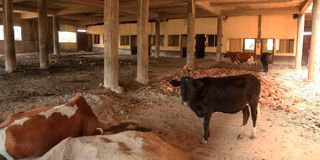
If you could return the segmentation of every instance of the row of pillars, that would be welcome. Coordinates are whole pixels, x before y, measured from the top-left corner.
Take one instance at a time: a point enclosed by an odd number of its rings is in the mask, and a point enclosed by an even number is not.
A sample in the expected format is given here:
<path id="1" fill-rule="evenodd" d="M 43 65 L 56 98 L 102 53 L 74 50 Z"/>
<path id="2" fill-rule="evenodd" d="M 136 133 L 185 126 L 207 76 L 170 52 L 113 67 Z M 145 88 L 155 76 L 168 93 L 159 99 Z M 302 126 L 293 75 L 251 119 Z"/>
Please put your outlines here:
<path id="1" fill-rule="evenodd" d="M 119 23 L 119 1 L 109 0 L 104 0 L 104 29 L 105 33 L 104 52 L 105 63 L 104 66 L 104 87 L 105 87 L 116 92 L 121 93 L 122 89 L 119 85 L 119 70 L 118 57 Z M 149 84 L 149 73 L 148 75 L 149 67 L 148 44 L 148 28 L 147 30 L 149 19 L 149 0 L 138 0 L 137 11 L 137 55 L 137 72 L 136 81 L 142 84 Z M 196 9 L 195 4 L 195 0 L 188 0 L 188 18 L 187 53 L 187 57 L 186 66 L 190 68 L 194 67 L 195 60 L 195 56 L 194 52 L 195 48 L 195 16 Z M 155 58 L 159 57 L 160 51 L 160 20 L 156 20 L 155 30 Z M 222 28 L 221 15 L 218 18 L 218 59 L 220 59 L 222 43 L 221 44 L 222 34 Z"/>
<path id="2" fill-rule="evenodd" d="M 320 79 L 320 8 L 319 4 L 320 0 L 313 0 L 312 19 L 312 34 L 310 50 L 308 66 L 308 80 L 311 81 L 319 81 Z M 296 57 L 295 67 L 298 71 L 299 70 L 301 69 L 301 65 L 303 48 L 304 29 L 305 21 L 305 16 L 304 14 L 300 14 L 299 16 L 297 40 Z"/>
<path id="3" fill-rule="evenodd" d="M 15 71 L 17 67 L 16 62 L 16 54 L 15 47 L 13 17 L 13 1 L 9 0 L 2 0 L 3 12 L 4 37 L 4 42 L 5 64 L 5 68 L 6 72 L 10 73 Z M 48 27 L 47 4 L 47 0 L 38 0 L 38 29 L 39 31 L 38 35 L 39 45 L 39 49 L 40 69 L 47 69 L 49 65 L 48 46 Z M 53 15 L 53 28 L 54 54 L 59 54 L 59 49 L 58 34 L 59 26 L 57 17 Z"/>

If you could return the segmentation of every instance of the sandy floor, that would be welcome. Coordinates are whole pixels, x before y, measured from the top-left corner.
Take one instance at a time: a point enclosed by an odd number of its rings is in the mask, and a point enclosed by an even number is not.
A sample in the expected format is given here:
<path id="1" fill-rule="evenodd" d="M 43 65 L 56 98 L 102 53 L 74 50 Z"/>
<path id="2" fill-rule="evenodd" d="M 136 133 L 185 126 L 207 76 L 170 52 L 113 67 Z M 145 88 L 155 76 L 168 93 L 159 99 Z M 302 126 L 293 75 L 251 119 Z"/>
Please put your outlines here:
<path id="1" fill-rule="evenodd" d="M 151 58 L 150 65 L 151 84 L 147 86 L 142 86 L 134 82 L 136 66 L 135 56 L 120 56 L 120 84 L 125 88 L 125 95 L 115 95 L 100 87 L 103 79 L 103 62 L 102 55 L 89 53 L 71 54 L 51 57 L 51 67 L 47 70 L 38 70 L 38 54 L 18 55 L 18 72 L 11 74 L 4 73 L 4 60 L 0 55 L 0 117 L 4 118 L 10 113 L 22 111 L 42 104 L 62 104 L 76 92 L 82 92 L 99 117 L 106 118 L 114 118 L 126 120 L 137 120 L 144 126 L 150 129 L 165 141 L 189 155 L 190 159 L 314 159 L 318 159 L 320 155 L 320 106 L 318 90 L 319 85 L 306 83 L 303 80 L 306 75 L 306 71 L 296 72 L 285 67 L 277 66 L 271 66 L 271 72 L 264 77 L 274 77 L 290 89 L 286 97 L 296 97 L 300 101 L 286 104 L 292 108 L 292 112 L 266 107 L 261 109 L 261 116 L 257 130 L 257 137 L 254 141 L 248 138 L 251 132 L 251 120 L 246 129 L 247 136 L 242 140 L 236 140 L 242 121 L 241 113 L 230 115 L 218 113 L 214 114 L 210 126 L 211 134 L 207 145 L 200 144 L 202 132 L 202 121 L 189 109 L 182 106 L 178 95 L 162 91 L 158 86 L 161 80 L 172 75 L 182 69 L 185 62 L 185 59 L 171 59 L 167 58 L 155 59 Z M 214 65 L 211 60 L 200 60 L 201 65 Z M 233 67 L 227 64 L 222 67 Z M 246 70 L 249 67 L 243 66 Z"/>

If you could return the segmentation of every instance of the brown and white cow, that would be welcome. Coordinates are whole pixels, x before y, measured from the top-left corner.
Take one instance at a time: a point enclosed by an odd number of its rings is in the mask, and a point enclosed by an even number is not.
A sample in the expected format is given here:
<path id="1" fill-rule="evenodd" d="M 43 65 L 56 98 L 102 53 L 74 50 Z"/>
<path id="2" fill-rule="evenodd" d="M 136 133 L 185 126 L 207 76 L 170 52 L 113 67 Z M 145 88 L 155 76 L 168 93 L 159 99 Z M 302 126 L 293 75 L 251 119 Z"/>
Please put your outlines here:
<path id="1" fill-rule="evenodd" d="M 54 146 L 67 137 L 73 137 L 93 135 L 98 133 L 97 129 L 98 121 L 90 106 L 89 106 L 82 95 L 78 94 L 67 103 L 59 106 L 47 107 L 39 107 L 26 112 L 22 112 L 10 115 L 4 122 L 0 124 L 0 160 L 5 159 L 9 160 L 14 159 L 37 157 L 41 156 L 44 154 Z"/>
<path id="2" fill-rule="evenodd" d="M 234 64 L 239 65 L 241 63 L 246 63 L 252 65 L 257 63 L 257 55 L 254 53 L 249 53 L 233 52 L 228 52 L 224 54 L 224 58 L 230 58 L 230 59 Z"/>

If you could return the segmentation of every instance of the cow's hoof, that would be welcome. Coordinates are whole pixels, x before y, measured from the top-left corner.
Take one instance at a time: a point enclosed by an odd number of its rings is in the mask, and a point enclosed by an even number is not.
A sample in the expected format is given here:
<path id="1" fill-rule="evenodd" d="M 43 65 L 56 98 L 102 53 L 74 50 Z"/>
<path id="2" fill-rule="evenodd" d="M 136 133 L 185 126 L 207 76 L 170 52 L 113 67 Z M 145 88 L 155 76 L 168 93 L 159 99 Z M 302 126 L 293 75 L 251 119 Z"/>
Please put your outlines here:
<path id="1" fill-rule="evenodd" d="M 207 144 L 208 143 L 207 140 L 203 139 L 202 138 L 201 144 Z"/>
<path id="2" fill-rule="evenodd" d="M 243 134 L 239 134 L 237 138 L 238 140 L 242 140 L 244 137 L 244 135 Z"/>

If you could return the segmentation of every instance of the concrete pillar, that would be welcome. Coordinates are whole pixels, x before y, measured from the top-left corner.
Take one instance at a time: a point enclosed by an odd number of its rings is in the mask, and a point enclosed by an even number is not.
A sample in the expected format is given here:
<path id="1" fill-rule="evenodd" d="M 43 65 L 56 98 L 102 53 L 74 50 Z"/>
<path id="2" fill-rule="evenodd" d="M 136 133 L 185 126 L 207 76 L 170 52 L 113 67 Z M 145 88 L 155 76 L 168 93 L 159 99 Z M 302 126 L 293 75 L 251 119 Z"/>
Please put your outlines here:
<path id="1" fill-rule="evenodd" d="M 195 55 L 194 50 L 195 52 L 195 8 L 195 1 L 193 0 L 189 0 L 188 3 L 188 17 L 187 36 L 187 64 L 186 64 L 188 68 L 190 68 L 194 67 Z"/>
<path id="2" fill-rule="evenodd" d="M 305 14 L 301 14 L 299 15 L 298 30 L 297 35 L 296 50 L 296 54 L 295 69 L 299 70 L 301 69 L 301 65 L 303 48 L 303 42 L 304 34 L 303 36 L 304 31 L 305 19 Z"/>
<path id="3" fill-rule="evenodd" d="M 319 2 L 320 0 L 313 0 L 312 20 L 312 34 L 310 51 L 309 62 L 308 76 L 308 80 L 313 81 L 318 81 L 319 83 L 320 61 L 320 9 Z"/>
<path id="4" fill-rule="evenodd" d="M 16 62 L 15 43 L 14 35 L 13 18 L 13 5 L 11 0 L 2 0 L 3 12 L 3 16 L 4 36 L 4 43 L 5 63 L 5 71 L 9 73 L 11 73 L 16 70 Z"/>
<path id="5" fill-rule="evenodd" d="M 159 58 L 160 54 L 160 21 L 158 18 L 155 23 L 155 58 Z"/>
<path id="6" fill-rule="evenodd" d="M 223 17 L 219 16 L 217 18 L 217 53 L 216 58 L 218 62 L 221 62 L 221 58 L 222 44 L 222 18 Z"/>
<path id="7" fill-rule="evenodd" d="M 105 38 L 104 43 L 104 87 L 111 90 L 116 92 L 117 93 L 122 93 L 122 89 L 119 85 L 119 66 L 118 53 L 119 31 L 119 1 L 117 0 L 105 0 L 104 3 L 104 34 Z"/>
<path id="8" fill-rule="evenodd" d="M 58 18 L 55 14 L 53 17 L 53 43 L 54 55 L 58 55 L 60 53 L 59 38 L 58 32 L 59 30 L 59 25 Z"/>
<path id="9" fill-rule="evenodd" d="M 261 46 L 262 42 L 261 35 L 261 30 L 262 20 L 262 16 L 260 15 L 258 15 L 258 32 L 256 46 L 256 50 L 255 48 L 256 54 L 261 54 Z"/>
<path id="10" fill-rule="evenodd" d="M 149 9 L 149 0 L 138 0 L 137 11 L 137 29 L 138 27 L 137 34 L 137 52 L 138 50 L 137 57 L 137 76 L 136 81 L 139 83 L 144 84 L 148 84 L 149 80 L 149 77 L 148 72 L 149 68 L 148 45 L 148 29 Z"/>
<path id="11" fill-rule="evenodd" d="M 39 39 L 39 47 L 40 65 L 40 69 L 47 69 L 49 65 L 48 46 L 48 26 L 47 7 L 47 0 L 38 0 L 38 25 L 39 35 L 38 33 Z"/>

